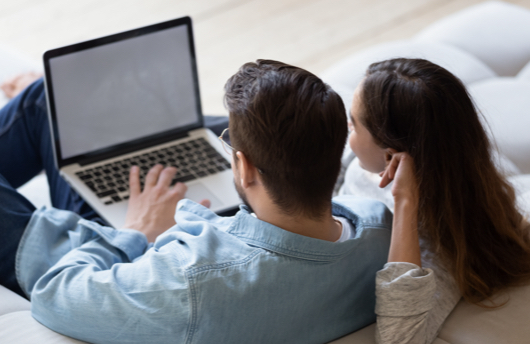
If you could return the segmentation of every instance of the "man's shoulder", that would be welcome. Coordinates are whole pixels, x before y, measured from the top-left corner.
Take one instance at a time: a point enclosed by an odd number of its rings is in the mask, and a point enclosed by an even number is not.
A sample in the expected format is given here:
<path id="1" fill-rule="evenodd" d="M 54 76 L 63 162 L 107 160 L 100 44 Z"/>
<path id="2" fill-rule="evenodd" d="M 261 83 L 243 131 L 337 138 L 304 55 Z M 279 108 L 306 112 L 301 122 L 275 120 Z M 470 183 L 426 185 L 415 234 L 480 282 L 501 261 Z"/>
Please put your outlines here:
<path id="1" fill-rule="evenodd" d="M 230 233 L 230 229 L 235 225 L 236 218 L 219 216 L 201 205 L 189 200 L 179 201 L 175 218 L 177 224 L 158 237 L 153 246 L 155 251 L 169 254 L 177 259 L 181 267 L 189 271 L 206 267 L 213 268 L 218 265 L 228 264 L 245 259 L 254 253 L 255 248 L 250 246 L 238 237 Z"/>
<path id="2" fill-rule="evenodd" d="M 335 216 L 343 216 L 354 221 L 360 221 L 364 227 L 381 227 L 390 229 L 392 225 L 393 217 L 392 213 L 384 203 L 373 199 L 348 195 L 341 195 L 334 198 L 332 211 Z"/>

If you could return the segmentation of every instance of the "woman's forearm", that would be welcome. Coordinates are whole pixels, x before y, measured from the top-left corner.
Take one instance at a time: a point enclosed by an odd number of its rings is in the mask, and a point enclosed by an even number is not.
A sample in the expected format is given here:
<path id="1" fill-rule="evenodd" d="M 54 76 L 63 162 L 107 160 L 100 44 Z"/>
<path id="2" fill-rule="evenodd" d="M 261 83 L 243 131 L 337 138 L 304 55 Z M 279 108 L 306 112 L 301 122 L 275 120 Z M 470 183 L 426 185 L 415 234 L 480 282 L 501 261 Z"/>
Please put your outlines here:
<path id="1" fill-rule="evenodd" d="M 388 260 L 388 262 L 407 262 L 415 264 L 421 267 L 421 256 L 419 243 L 417 219 L 418 207 L 415 201 L 401 200 L 396 200 L 395 204 L 393 224 L 392 234 Z"/>

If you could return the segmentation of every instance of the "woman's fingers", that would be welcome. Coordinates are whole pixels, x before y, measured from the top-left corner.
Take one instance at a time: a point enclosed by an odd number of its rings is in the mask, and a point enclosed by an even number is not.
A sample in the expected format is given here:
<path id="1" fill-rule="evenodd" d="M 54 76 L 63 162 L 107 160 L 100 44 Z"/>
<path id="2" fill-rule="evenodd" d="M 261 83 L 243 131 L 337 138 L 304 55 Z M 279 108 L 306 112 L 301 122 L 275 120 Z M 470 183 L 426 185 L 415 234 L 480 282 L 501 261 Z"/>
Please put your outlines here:
<path id="1" fill-rule="evenodd" d="M 404 155 L 401 153 L 397 153 L 395 154 L 394 154 L 390 163 L 389 169 L 390 171 L 390 177 L 393 181 L 394 180 L 396 173 L 396 172 L 399 167 L 401 160 L 402 159 Z"/>
<path id="2" fill-rule="evenodd" d="M 379 187 L 382 188 L 386 187 L 392 180 L 389 177 L 388 173 L 388 169 L 387 169 L 380 174 L 381 176 L 382 174 L 382 178 L 380 182 Z"/>
<path id="3" fill-rule="evenodd" d="M 392 193 L 395 199 L 408 199 L 417 202 L 419 196 L 417 187 L 418 187 L 415 174 L 415 168 L 413 159 L 406 153 L 399 153 L 399 162 L 395 169 L 393 173 L 394 174 L 393 178 L 394 182 L 392 189 Z"/>
<path id="4" fill-rule="evenodd" d="M 401 156 L 400 153 L 395 153 L 392 157 L 389 163 L 384 171 L 380 173 L 380 176 L 382 176 L 382 179 L 379 186 L 382 188 L 386 187 L 390 182 L 394 180 L 396 171 L 399 165 L 400 160 Z"/>

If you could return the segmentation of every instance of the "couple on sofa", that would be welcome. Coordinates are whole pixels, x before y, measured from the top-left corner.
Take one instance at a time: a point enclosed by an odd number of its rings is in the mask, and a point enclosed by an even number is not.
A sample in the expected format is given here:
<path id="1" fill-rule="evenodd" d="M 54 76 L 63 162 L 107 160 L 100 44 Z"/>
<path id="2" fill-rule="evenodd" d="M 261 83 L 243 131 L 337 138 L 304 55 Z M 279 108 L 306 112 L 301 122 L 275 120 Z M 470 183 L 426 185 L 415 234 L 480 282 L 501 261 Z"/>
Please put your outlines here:
<path id="1" fill-rule="evenodd" d="M 0 237 L 0 284 L 32 300 L 32 314 L 39 322 L 60 333 L 89 342 L 284 343 L 323 343 L 353 332 L 377 320 L 377 340 L 381 343 L 430 343 L 460 297 L 475 303 L 487 301 L 493 294 L 530 277 L 530 247 L 527 224 L 515 205 L 514 190 L 496 167 L 490 142 L 463 84 L 445 69 L 421 59 L 394 59 L 372 64 L 355 92 L 350 113 L 346 115 L 342 99 L 328 86 L 306 70 L 265 59 L 243 65 L 227 82 L 225 100 L 229 113 L 230 143 L 221 135 L 225 148 L 231 151 L 234 183 L 244 204 L 234 217 L 219 217 L 202 205 L 185 199 L 185 184 L 170 185 L 177 168 L 158 165 L 151 169 L 141 190 L 137 167 L 130 171 L 131 198 L 124 228 L 110 229 L 86 203 L 61 179 L 53 164 L 42 80 L 31 84 L 0 111 Z M 47 174 L 54 208 L 38 210 L 15 190 L 44 168 Z M 358 168 L 381 175 L 380 185 L 392 197 L 393 214 L 380 202 L 348 195 L 349 191 L 370 183 L 357 173 Z M 357 158 L 349 165 L 338 197 L 331 198 L 341 167 L 341 157 L 346 140 Z"/>

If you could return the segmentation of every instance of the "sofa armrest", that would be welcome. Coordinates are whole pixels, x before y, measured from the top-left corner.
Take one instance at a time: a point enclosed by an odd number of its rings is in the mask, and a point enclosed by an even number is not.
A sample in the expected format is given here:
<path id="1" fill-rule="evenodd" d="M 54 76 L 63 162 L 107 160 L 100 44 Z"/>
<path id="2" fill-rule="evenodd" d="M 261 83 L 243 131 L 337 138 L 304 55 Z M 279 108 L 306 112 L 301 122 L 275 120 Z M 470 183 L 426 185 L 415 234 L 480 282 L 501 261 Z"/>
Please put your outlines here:
<path id="1" fill-rule="evenodd" d="M 375 323 L 362 329 L 341 338 L 329 343 L 330 344 L 375 344 Z"/>
<path id="2" fill-rule="evenodd" d="M 30 310 L 31 307 L 30 302 L 17 294 L 0 285 L 0 316 L 10 313 L 20 311 Z"/>
<path id="3" fill-rule="evenodd" d="M 82 344 L 83 342 L 59 334 L 47 328 L 36 321 L 31 315 L 31 311 L 20 311 L 0 316 L 0 343 L 6 343 L 29 344 L 37 343 L 44 344 Z"/>

